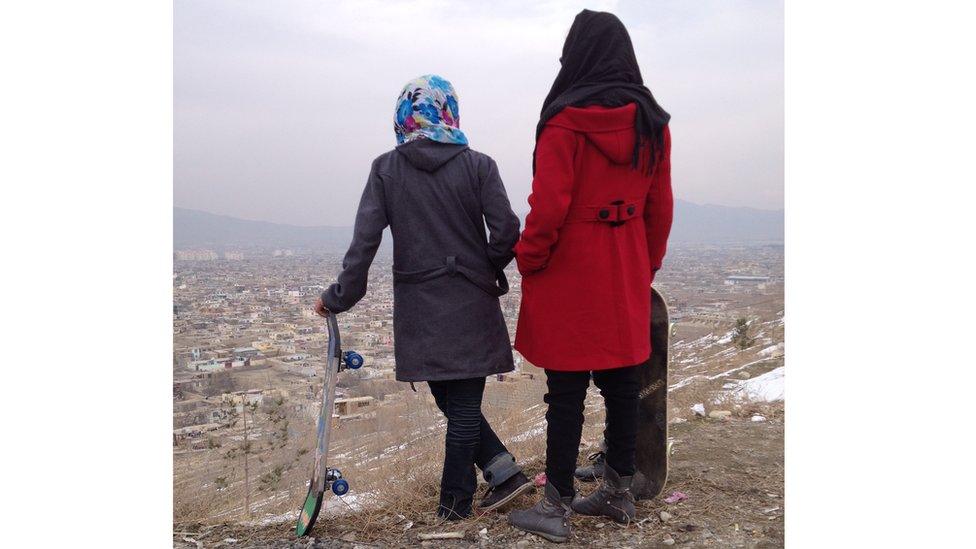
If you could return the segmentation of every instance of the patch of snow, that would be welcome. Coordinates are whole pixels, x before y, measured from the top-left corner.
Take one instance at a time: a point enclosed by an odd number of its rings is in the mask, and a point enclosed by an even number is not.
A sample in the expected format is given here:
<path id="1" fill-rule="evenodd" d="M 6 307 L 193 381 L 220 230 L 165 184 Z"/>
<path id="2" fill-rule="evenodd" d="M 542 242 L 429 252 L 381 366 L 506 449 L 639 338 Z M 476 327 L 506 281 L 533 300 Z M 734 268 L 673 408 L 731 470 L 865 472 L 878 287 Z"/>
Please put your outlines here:
<path id="1" fill-rule="evenodd" d="M 262 518 L 245 523 L 245 524 L 261 526 L 279 524 L 297 520 L 298 516 L 298 511 L 289 511 L 281 514 L 275 515 L 269 514 Z"/>
<path id="2" fill-rule="evenodd" d="M 380 457 L 384 457 L 397 452 L 406 448 L 410 443 L 403 443 L 399 445 L 394 445 L 389 447 L 385 449 L 380 453 Z M 419 440 L 419 438 L 409 441 L 413 442 Z"/>
<path id="3" fill-rule="evenodd" d="M 697 403 L 691 407 L 691 411 L 695 414 L 701 416 L 705 416 L 705 409 L 703 403 Z"/>
<path id="4" fill-rule="evenodd" d="M 693 375 L 686 378 L 679 382 L 669 386 L 669 391 L 673 391 L 691 383 L 695 379 L 705 377 L 700 375 Z"/>
<path id="5" fill-rule="evenodd" d="M 735 395 L 748 400 L 757 401 L 771 402 L 784 400 L 785 384 L 785 367 L 781 366 L 777 368 L 759 376 L 746 380 L 737 383 L 738 387 L 732 391 Z"/>
<path id="6" fill-rule="evenodd" d="M 765 361 L 767 359 L 759 359 L 761 360 L 756 360 L 731 369 L 716 375 L 706 377 L 709 380 L 714 380 L 723 377 L 727 376 L 727 375 Z"/>
<path id="7" fill-rule="evenodd" d="M 751 421 L 756 422 L 763 422 L 767 419 L 763 416 L 758 414 L 751 417 Z"/>
<path id="8" fill-rule="evenodd" d="M 782 351 L 783 347 L 783 343 L 779 343 L 760 350 L 758 354 L 762 356 L 768 356 L 772 355 L 778 351 Z"/>
<path id="9" fill-rule="evenodd" d="M 365 368 L 360 371 L 360 377 L 365 380 L 374 378 L 378 378 L 382 377 L 387 374 L 383 369 L 369 368 Z"/>
<path id="10" fill-rule="evenodd" d="M 361 493 L 351 493 L 341 496 L 327 497 L 323 504 L 328 506 L 325 510 L 325 515 L 337 516 L 360 511 L 368 506 L 374 505 L 375 498 L 373 492 L 365 492 Z"/>
<path id="11" fill-rule="evenodd" d="M 683 340 L 674 344 L 673 349 L 687 348 L 701 346 L 706 347 L 712 342 L 717 339 L 717 336 L 713 334 L 707 334 L 697 339 L 687 342 Z"/>
<path id="12" fill-rule="evenodd" d="M 545 432 L 545 426 L 539 426 L 524 433 L 511 437 L 508 441 L 509 443 L 516 442 L 520 442 L 540 435 Z"/>
<path id="13" fill-rule="evenodd" d="M 722 345 L 726 344 L 731 343 L 732 340 L 735 332 L 731 331 L 727 333 L 722 337 L 714 343 L 716 344 Z"/>

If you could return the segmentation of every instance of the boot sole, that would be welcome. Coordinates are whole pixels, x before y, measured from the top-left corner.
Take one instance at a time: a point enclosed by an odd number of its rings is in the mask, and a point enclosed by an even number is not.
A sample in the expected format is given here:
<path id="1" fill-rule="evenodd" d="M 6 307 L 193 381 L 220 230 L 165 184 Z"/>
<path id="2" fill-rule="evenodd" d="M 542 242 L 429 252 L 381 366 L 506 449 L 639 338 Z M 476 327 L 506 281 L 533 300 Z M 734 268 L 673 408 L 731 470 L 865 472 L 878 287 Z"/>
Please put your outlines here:
<path id="1" fill-rule="evenodd" d="M 531 480 L 530 480 L 517 488 L 509 495 L 488 507 L 482 507 L 478 509 L 483 513 L 486 513 L 500 508 L 513 500 L 520 495 L 530 490 L 534 489 L 534 486 Z"/>
<path id="2" fill-rule="evenodd" d="M 587 513 L 579 510 L 574 507 L 571 507 L 572 511 L 577 515 L 593 517 L 599 517 L 608 519 L 613 521 L 619 524 L 627 525 L 634 521 L 634 519 L 622 520 L 624 521 L 619 520 L 615 517 L 602 513 L 598 512 L 594 513 Z"/>
<path id="3" fill-rule="evenodd" d="M 573 511 L 581 516 L 604 518 L 606 519 L 622 525 L 628 525 L 634 522 L 633 518 L 632 520 L 619 520 L 615 517 L 600 513 L 592 514 L 581 513 L 575 510 Z"/>
<path id="4" fill-rule="evenodd" d="M 570 536 L 559 536 L 530 529 L 524 528 L 518 526 L 512 525 L 514 528 L 539 536 L 548 540 L 555 543 L 562 543 L 567 541 Z"/>

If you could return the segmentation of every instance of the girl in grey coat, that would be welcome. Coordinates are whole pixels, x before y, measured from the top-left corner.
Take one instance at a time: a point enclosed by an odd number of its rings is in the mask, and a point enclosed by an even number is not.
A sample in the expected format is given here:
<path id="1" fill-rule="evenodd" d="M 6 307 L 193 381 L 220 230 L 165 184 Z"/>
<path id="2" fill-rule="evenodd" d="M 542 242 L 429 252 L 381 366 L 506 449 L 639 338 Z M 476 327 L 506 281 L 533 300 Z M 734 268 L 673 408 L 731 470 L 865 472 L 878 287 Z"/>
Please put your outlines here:
<path id="1" fill-rule="evenodd" d="M 509 290 L 503 270 L 513 257 L 512 249 L 519 236 L 519 220 L 513 213 L 494 160 L 469 148 L 459 127 L 457 97 L 450 82 L 435 75 L 426 75 L 408 82 L 398 100 L 394 126 L 399 146 L 374 160 L 356 218 L 353 239 L 336 282 L 321 295 L 315 311 L 340 313 L 353 307 L 366 293 L 368 271 L 381 240 L 383 230 L 389 225 L 393 237 L 394 319 L 396 379 L 408 382 L 427 381 L 438 406 L 447 418 L 446 450 L 438 515 L 452 520 L 469 516 L 476 484 L 475 464 L 481 469 L 490 489 L 479 506 L 484 511 L 501 507 L 532 486 L 480 412 L 486 376 L 513 370 L 511 344 L 498 299 Z"/>

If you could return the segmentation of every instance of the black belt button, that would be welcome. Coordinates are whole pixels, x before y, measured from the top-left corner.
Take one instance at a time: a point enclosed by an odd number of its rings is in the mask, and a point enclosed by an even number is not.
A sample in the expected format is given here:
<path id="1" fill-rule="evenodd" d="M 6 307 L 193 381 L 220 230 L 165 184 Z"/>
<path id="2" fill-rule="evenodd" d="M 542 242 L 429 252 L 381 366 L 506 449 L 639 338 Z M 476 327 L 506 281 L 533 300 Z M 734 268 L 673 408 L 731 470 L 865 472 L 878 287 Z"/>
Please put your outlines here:
<path id="1" fill-rule="evenodd" d="M 601 209 L 598 214 L 600 219 L 606 219 L 608 218 L 610 214 L 609 210 L 605 209 Z"/>
<path id="2" fill-rule="evenodd" d="M 629 206 L 627 209 L 627 214 L 630 215 L 634 215 L 635 211 L 635 207 L 633 206 Z"/>

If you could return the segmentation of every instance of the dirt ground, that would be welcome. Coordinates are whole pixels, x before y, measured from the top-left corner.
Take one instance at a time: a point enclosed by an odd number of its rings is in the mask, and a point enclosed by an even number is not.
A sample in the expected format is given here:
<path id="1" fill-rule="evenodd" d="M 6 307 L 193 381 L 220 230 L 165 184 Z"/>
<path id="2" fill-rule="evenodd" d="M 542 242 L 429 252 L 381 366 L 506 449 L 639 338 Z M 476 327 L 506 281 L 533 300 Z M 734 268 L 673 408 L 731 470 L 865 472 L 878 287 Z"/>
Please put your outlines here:
<path id="1" fill-rule="evenodd" d="M 576 516 L 572 517 L 573 537 L 564 547 L 652 547 L 673 545 L 687 547 L 782 547 L 784 542 L 784 424 L 781 403 L 762 410 L 767 420 L 754 423 L 748 414 L 739 414 L 725 421 L 696 419 L 671 426 L 674 448 L 666 492 L 656 500 L 637 502 L 638 520 L 625 527 L 607 520 Z M 532 547 L 555 546 L 540 538 L 519 532 L 507 525 L 505 511 L 453 523 L 443 523 L 435 518 L 436 492 L 425 488 L 416 498 L 430 503 L 404 509 L 372 509 L 319 520 L 311 538 L 295 539 L 292 522 L 258 525 L 231 523 L 208 524 L 194 523 L 174 525 L 174 547 L 317 548 L 392 547 Z M 461 540 L 421 541 L 418 535 L 440 532 L 464 532 Z M 530 505 L 539 497 L 540 490 L 513 503 L 508 509 Z M 662 499 L 676 490 L 685 493 L 687 500 L 667 505 Z M 543 468 L 539 457 L 526 465 L 526 472 L 534 475 Z M 582 484 L 582 493 L 588 493 L 596 485 Z"/>

